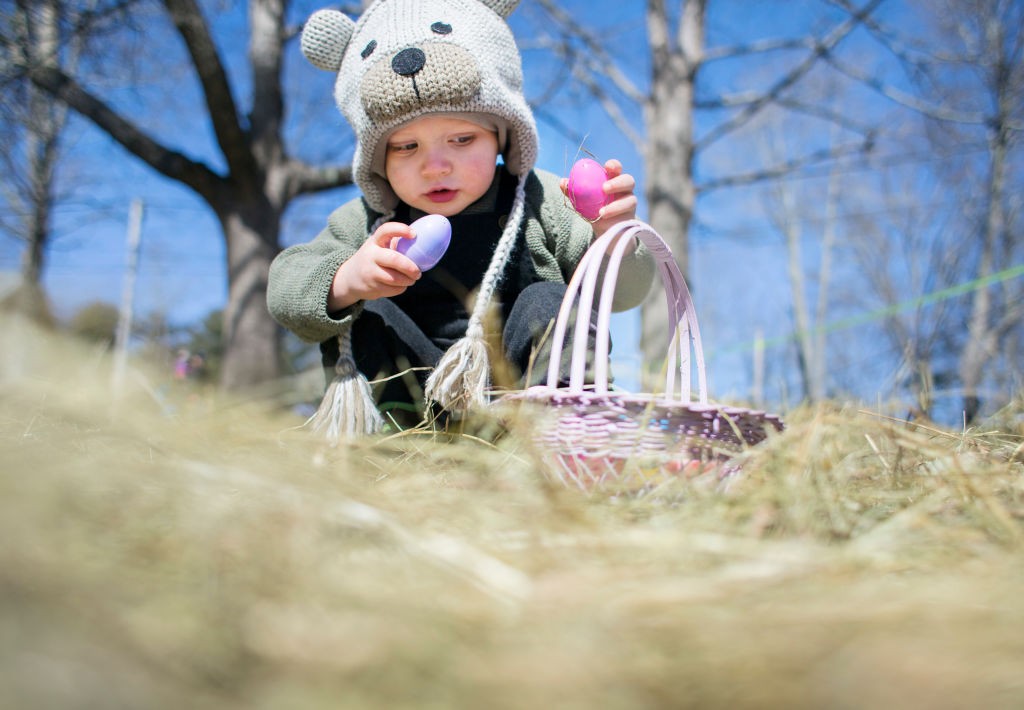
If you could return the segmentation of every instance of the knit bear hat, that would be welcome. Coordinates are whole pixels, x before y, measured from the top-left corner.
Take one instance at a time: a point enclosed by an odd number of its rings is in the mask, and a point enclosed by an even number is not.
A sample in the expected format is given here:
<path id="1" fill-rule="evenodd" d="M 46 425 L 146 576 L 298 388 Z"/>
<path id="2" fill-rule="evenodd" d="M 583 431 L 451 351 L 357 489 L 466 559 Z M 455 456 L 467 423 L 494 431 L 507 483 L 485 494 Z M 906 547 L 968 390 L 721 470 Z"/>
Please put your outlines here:
<path id="1" fill-rule="evenodd" d="M 523 81 L 519 52 L 506 19 L 520 0 L 375 0 L 356 22 L 336 10 L 321 10 L 309 17 L 300 40 L 303 53 L 316 67 L 338 73 L 334 94 L 336 103 L 356 133 L 357 145 L 353 165 L 354 178 L 369 206 L 386 218 L 392 214 L 399 200 L 384 176 L 383 147 L 388 136 L 403 124 L 426 114 L 462 115 L 478 122 L 493 118 L 507 170 L 519 177 L 513 206 L 472 308 L 466 335 L 448 349 L 426 382 L 425 397 L 452 411 L 484 403 L 490 371 L 483 321 L 511 254 L 524 215 L 526 179 L 538 156 L 537 128 L 522 91 Z M 330 437 L 374 431 L 382 425 L 369 393 L 369 386 L 353 365 L 349 329 L 338 334 L 340 357 L 335 369 L 337 374 L 314 421 L 316 426 L 326 428 Z"/>
<path id="2" fill-rule="evenodd" d="M 499 126 L 507 131 L 507 143 L 501 146 L 507 170 L 521 176 L 534 167 L 539 149 L 535 121 L 522 93 L 523 77 L 518 49 L 506 19 L 519 0 L 377 0 L 355 21 L 335 10 L 319 10 L 308 19 L 303 30 L 300 47 L 308 60 L 319 68 L 338 73 L 334 94 L 337 105 L 356 133 L 357 146 L 353 164 L 354 178 L 369 206 L 384 215 L 392 211 L 399 202 L 381 170 L 383 144 L 389 135 L 404 124 L 424 114 L 453 113 L 488 114 L 499 119 Z"/>

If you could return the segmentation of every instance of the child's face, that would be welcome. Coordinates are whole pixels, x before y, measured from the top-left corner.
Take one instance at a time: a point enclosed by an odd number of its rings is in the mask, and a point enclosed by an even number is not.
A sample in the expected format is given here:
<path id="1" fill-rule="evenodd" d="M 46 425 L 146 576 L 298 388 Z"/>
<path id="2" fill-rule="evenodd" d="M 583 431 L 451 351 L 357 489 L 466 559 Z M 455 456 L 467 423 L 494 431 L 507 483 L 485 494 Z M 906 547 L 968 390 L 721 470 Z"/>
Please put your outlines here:
<path id="1" fill-rule="evenodd" d="M 441 116 L 423 116 L 394 132 L 387 140 L 385 167 L 386 176 L 393 190 L 403 202 L 424 212 L 449 216 L 456 215 L 485 194 L 492 183 L 498 153 L 497 136 L 486 128 L 460 118 Z"/>

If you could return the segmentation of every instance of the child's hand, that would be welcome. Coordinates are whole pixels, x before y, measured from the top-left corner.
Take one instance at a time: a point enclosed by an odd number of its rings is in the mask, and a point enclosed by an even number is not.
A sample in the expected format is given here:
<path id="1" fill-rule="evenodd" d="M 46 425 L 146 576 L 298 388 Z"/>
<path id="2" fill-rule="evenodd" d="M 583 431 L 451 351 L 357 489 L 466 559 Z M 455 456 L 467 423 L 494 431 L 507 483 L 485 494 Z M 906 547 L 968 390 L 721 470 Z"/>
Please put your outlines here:
<path id="1" fill-rule="evenodd" d="M 608 196 L 608 204 L 604 205 L 593 223 L 595 240 L 616 224 L 631 219 L 636 219 L 637 213 L 637 197 L 632 193 L 636 188 L 636 181 L 631 174 L 623 171 L 623 164 L 613 159 L 604 163 L 604 171 L 608 178 L 602 186 L 603 193 Z M 563 177 L 560 182 L 562 194 L 568 197 L 569 178 Z M 607 247 L 609 252 L 614 247 L 613 243 Z M 633 240 L 633 249 L 636 245 L 636 240 Z"/>
<path id="2" fill-rule="evenodd" d="M 408 225 L 395 222 L 388 222 L 383 224 L 368 238 L 354 255 L 342 263 L 335 275 L 328 298 L 328 311 L 337 311 L 352 305 L 361 300 L 371 300 L 399 295 L 420 278 L 421 271 L 412 260 L 392 248 L 397 239 L 412 237 L 412 231 Z"/>
<path id="3" fill-rule="evenodd" d="M 604 163 L 604 167 L 609 179 L 603 184 L 603 190 L 609 197 L 609 202 L 601 208 L 598 219 L 593 223 L 595 239 L 599 237 L 616 224 L 620 222 L 635 219 L 638 201 L 634 193 L 635 181 L 632 175 L 623 172 L 623 166 L 618 160 L 612 159 Z"/>
<path id="4" fill-rule="evenodd" d="M 593 221 L 594 239 L 596 239 L 617 223 L 636 218 L 637 199 L 633 192 L 635 188 L 635 179 L 629 173 L 624 173 L 622 163 L 615 159 L 610 159 L 603 165 L 607 178 L 602 187 L 603 191 L 608 197 L 608 203 L 601 208 L 597 220 Z M 568 195 L 568 179 L 563 177 L 560 183 L 563 194 Z"/>

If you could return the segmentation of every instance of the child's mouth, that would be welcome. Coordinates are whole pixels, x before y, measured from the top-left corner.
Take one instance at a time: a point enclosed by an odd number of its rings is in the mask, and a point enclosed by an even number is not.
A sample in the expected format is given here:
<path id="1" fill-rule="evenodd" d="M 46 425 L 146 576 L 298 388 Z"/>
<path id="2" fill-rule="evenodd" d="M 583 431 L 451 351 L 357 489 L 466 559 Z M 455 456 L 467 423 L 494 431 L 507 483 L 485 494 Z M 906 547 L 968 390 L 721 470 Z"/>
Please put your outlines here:
<path id="1" fill-rule="evenodd" d="M 427 193 L 428 199 L 435 203 L 445 203 L 451 201 L 457 194 L 455 190 L 445 188 L 443 189 L 433 190 Z"/>

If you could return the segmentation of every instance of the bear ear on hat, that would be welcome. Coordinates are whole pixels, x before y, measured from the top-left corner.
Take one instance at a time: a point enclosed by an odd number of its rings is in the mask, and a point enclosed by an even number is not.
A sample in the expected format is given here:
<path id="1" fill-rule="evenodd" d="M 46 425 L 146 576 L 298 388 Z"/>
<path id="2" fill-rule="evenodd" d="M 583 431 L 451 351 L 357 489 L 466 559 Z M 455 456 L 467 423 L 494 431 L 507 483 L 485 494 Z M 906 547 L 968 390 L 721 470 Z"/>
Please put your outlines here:
<path id="1" fill-rule="evenodd" d="M 493 11 L 504 19 L 507 19 L 515 8 L 519 4 L 520 0 L 482 0 L 483 4 L 492 9 Z"/>
<path id="2" fill-rule="evenodd" d="M 335 10 L 318 10 L 306 22 L 301 33 L 301 52 L 315 66 L 326 71 L 337 72 L 340 67 L 345 50 L 354 32 L 355 23 L 343 13 Z"/>

